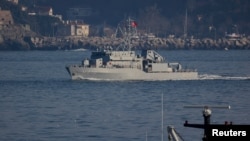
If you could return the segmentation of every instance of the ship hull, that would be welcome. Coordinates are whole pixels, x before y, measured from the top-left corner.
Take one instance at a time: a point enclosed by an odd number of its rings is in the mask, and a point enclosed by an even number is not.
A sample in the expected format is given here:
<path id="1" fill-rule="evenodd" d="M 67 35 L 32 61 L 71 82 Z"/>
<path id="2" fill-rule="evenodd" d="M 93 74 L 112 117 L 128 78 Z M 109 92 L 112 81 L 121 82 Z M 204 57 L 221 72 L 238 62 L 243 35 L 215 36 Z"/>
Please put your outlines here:
<path id="1" fill-rule="evenodd" d="M 79 66 L 74 65 L 72 66 L 67 66 L 66 68 L 70 75 L 73 81 L 74 80 L 88 79 L 91 80 L 140 80 L 145 80 L 149 81 L 158 80 L 194 80 L 198 79 L 198 73 L 196 72 L 169 72 L 145 72 L 139 69 L 133 68 L 90 68 Z"/>

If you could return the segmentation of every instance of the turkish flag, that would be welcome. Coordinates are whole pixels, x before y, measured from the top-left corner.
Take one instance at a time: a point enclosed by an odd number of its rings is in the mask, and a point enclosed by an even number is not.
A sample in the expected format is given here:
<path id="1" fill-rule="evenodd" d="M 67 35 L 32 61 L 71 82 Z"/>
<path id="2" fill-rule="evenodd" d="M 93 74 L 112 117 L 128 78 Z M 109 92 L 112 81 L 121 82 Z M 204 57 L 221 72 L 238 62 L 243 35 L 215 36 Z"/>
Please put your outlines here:
<path id="1" fill-rule="evenodd" d="M 137 25 L 137 24 L 134 20 L 132 23 L 131 21 L 131 26 L 134 27 L 138 26 Z"/>

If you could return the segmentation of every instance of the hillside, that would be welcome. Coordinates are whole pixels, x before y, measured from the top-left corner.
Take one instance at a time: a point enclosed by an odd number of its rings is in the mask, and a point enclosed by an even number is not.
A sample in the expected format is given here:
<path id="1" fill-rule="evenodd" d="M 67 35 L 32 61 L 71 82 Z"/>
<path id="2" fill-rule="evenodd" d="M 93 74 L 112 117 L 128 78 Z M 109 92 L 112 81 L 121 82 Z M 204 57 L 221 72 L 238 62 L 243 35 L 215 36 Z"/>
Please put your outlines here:
<path id="1" fill-rule="evenodd" d="M 71 7 L 91 7 L 99 13 L 96 18 L 92 18 L 81 19 L 90 24 L 106 24 L 115 27 L 120 20 L 125 16 L 132 16 L 138 19 L 146 19 L 151 21 L 156 19 L 151 19 L 148 17 L 143 16 L 142 11 L 144 11 L 148 8 L 156 5 L 160 15 L 156 15 L 163 19 L 166 31 L 163 31 L 168 34 L 182 34 L 185 12 L 187 8 L 188 14 L 188 30 L 190 35 L 199 36 L 207 36 L 208 32 L 208 27 L 211 26 L 215 27 L 219 36 L 223 36 L 225 32 L 231 32 L 233 25 L 237 25 L 239 32 L 250 35 L 250 19 L 249 15 L 250 11 L 250 1 L 248 0 L 182 0 L 116 0 L 82 0 L 80 1 L 76 0 L 64 1 L 62 4 L 61 0 L 38 0 L 35 2 L 44 5 L 53 5 L 55 13 L 62 14 L 65 19 L 66 17 L 66 11 Z"/>
<path id="2" fill-rule="evenodd" d="M 249 16 L 250 10 L 249 1 L 245 0 L 222 0 L 218 1 L 214 0 L 177 0 L 173 1 L 167 0 L 116 0 L 86 0 L 79 1 L 75 0 L 61 2 L 60 0 L 20 0 L 18 5 L 12 4 L 4 0 L 0 0 L 0 6 L 2 10 L 9 10 L 12 14 L 14 20 L 14 24 L 8 25 L 1 25 L 0 36 L 0 50 L 33 49 L 44 49 L 73 48 L 86 47 L 97 48 L 101 46 L 114 45 L 114 39 L 109 38 L 115 31 L 119 22 L 123 19 L 129 16 L 133 17 L 138 25 L 137 28 L 140 34 L 149 33 L 153 33 L 158 38 L 137 40 L 135 43 L 136 47 L 143 48 L 151 48 L 153 47 L 171 49 L 222 49 L 226 48 L 235 49 L 246 49 L 250 48 L 250 20 Z M 40 6 L 53 7 L 53 14 L 63 14 L 63 20 L 68 20 L 66 13 L 69 8 L 74 7 L 88 7 L 94 10 L 96 14 L 79 19 L 90 25 L 90 33 L 94 33 L 83 39 L 73 36 L 67 37 L 59 34 L 60 28 L 63 22 L 51 15 L 29 15 L 27 11 L 21 11 L 22 6 L 33 9 L 36 6 Z M 225 38 L 225 32 L 230 33 L 238 33 L 242 36 L 235 40 Z M 104 29 L 109 29 L 109 35 L 104 33 Z M 183 36 L 185 32 L 188 36 Z M 119 41 L 115 43 L 121 43 Z"/>
<path id="3" fill-rule="evenodd" d="M 138 28 L 141 30 L 146 30 L 147 32 L 151 32 L 159 36 L 164 36 L 172 34 L 179 36 L 183 35 L 184 22 L 186 10 L 188 18 L 187 27 L 188 35 L 198 38 L 213 37 L 216 31 L 216 36 L 221 37 L 225 36 L 225 32 L 236 32 L 235 26 L 237 26 L 237 32 L 247 35 L 250 34 L 250 0 L 219 0 L 221 1 L 213 0 L 118 0 L 120 1 L 114 0 L 73 0 L 61 2 L 61 0 L 19 0 L 19 4 L 31 7 L 34 5 L 53 6 L 53 13 L 63 15 L 63 19 L 67 21 L 67 10 L 72 7 L 90 7 L 98 14 L 80 19 L 88 24 L 93 25 L 105 25 L 116 29 L 117 24 L 126 16 L 131 16 L 137 19 L 139 24 Z M 23 12 L 17 10 L 20 8 L 15 8 L 15 6 L 3 5 L 4 0 L 1 0 L 0 5 L 2 8 L 11 7 L 15 22 L 20 23 L 29 23 L 32 29 L 40 34 L 48 36 L 52 34 L 53 26 L 50 26 L 54 23 L 61 23 L 55 19 L 48 17 L 31 17 Z M 213 27 L 213 29 L 209 29 L 209 27 Z"/>

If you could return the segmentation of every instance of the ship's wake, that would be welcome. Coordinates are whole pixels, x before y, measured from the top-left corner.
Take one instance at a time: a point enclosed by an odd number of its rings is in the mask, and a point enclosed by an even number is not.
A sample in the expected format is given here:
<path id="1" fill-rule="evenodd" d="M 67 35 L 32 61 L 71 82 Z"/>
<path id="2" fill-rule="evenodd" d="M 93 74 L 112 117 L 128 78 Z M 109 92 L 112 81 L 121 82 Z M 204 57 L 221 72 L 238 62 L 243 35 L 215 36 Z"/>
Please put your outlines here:
<path id="1" fill-rule="evenodd" d="M 207 74 L 203 74 L 198 76 L 199 78 L 199 80 L 250 80 L 250 77 L 248 76 L 235 76 L 221 75 Z"/>
<path id="2" fill-rule="evenodd" d="M 207 74 L 200 74 L 199 76 L 198 74 L 198 79 L 187 79 L 190 80 L 250 80 L 250 76 L 237 76 L 223 75 Z M 147 80 L 120 80 L 108 79 L 92 78 L 87 78 L 79 77 L 74 80 L 81 80 L 98 81 L 133 81 L 131 82 L 138 81 L 182 81 L 180 80 L 153 80 L 155 79 Z"/>

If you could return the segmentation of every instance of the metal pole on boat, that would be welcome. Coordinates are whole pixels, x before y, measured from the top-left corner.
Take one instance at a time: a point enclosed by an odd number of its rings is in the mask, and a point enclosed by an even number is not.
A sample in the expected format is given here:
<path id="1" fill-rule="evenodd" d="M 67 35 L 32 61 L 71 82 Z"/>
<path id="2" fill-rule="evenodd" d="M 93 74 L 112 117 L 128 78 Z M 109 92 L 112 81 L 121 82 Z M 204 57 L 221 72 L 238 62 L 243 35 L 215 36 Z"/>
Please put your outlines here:
<path id="1" fill-rule="evenodd" d="M 163 107 L 163 103 L 164 105 L 163 100 L 163 93 L 162 96 L 162 141 L 164 140 L 163 131 L 164 128 L 163 125 L 164 127 L 163 123 L 164 125 L 163 120 L 164 116 L 163 118 L 164 115 L 163 112 L 164 114 Z"/>
<path id="2" fill-rule="evenodd" d="M 199 128 L 203 128 L 204 130 L 204 134 L 202 140 L 204 141 L 208 141 L 209 131 L 209 129 L 208 129 L 211 124 L 210 125 L 210 120 L 212 112 L 211 108 L 229 109 L 231 108 L 229 104 L 229 106 L 215 106 L 199 105 L 187 105 L 189 106 L 184 106 L 184 108 L 203 108 L 203 109 L 202 113 L 204 118 L 204 122 L 202 126 L 202 124 L 189 124 L 187 120 L 184 124 L 184 126 L 188 127 Z"/>

